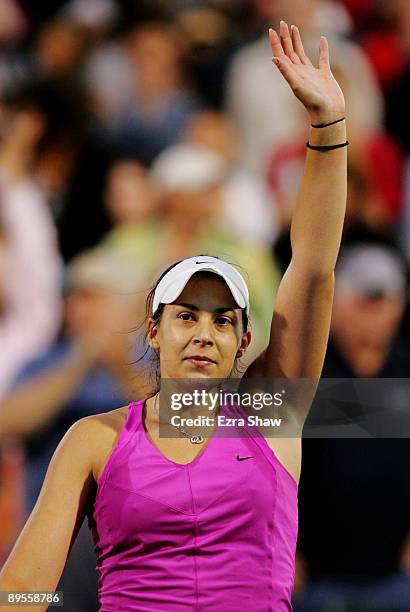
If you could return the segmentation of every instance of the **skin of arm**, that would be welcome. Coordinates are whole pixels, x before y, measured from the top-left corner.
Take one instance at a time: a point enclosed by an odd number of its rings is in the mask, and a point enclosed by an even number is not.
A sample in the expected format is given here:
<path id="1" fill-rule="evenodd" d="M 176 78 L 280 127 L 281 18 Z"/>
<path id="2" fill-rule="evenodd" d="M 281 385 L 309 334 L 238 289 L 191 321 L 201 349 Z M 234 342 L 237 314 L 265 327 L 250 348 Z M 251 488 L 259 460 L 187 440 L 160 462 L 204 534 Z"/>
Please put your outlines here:
<path id="1" fill-rule="evenodd" d="M 57 448 L 49 465 L 42 489 L 36 504 L 13 549 L 0 574 L 0 591 L 54 591 L 62 573 L 66 560 L 86 514 L 94 486 L 93 470 L 101 442 L 99 422 L 93 417 L 87 417 L 78 421 L 68 430 Z M 46 604 L 29 608 L 38 611 L 47 610 Z M 28 606 L 15 606 L 16 610 L 26 610 Z"/>
<path id="2" fill-rule="evenodd" d="M 262 355 L 252 364 L 246 373 L 246 377 L 287 378 L 319 378 L 322 370 L 329 332 L 334 288 L 334 269 L 340 245 L 345 212 L 347 188 L 347 158 L 346 147 L 326 152 L 308 150 L 301 184 L 292 219 L 291 232 L 292 260 L 280 283 L 271 325 L 269 345 Z M 280 37 L 271 29 L 270 36 L 275 62 L 297 96 L 306 107 L 312 124 L 330 123 L 345 116 L 344 97 L 330 70 L 327 41 L 323 36 L 320 41 L 319 69 L 314 68 L 304 53 L 298 29 L 293 26 L 291 35 L 286 24 L 281 22 Z M 311 128 L 310 143 L 317 146 L 340 144 L 346 141 L 346 131 L 345 120 L 324 128 Z"/>

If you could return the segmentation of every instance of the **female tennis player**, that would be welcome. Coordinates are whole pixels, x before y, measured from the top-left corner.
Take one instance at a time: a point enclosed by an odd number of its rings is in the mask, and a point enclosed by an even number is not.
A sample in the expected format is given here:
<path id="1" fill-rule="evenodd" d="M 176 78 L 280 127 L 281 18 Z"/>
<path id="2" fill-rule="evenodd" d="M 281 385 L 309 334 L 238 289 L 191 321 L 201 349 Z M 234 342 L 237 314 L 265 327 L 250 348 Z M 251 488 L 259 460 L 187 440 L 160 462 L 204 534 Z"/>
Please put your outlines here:
<path id="1" fill-rule="evenodd" d="M 100 605 L 103 612 L 134 611 L 174 612 L 208 610 L 219 612 L 291 610 L 297 531 L 297 486 L 301 462 L 301 439 L 254 437 L 204 438 L 199 428 L 181 429 L 183 436 L 159 437 L 159 393 L 123 408 L 79 420 L 67 432 L 52 458 L 39 499 L 0 575 L 0 591 L 54 591 L 76 535 L 87 514 L 94 538 L 98 560 Z M 271 29 L 269 33 L 274 62 L 308 112 L 312 126 L 307 147 L 306 165 L 292 220 L 292 261 L 280 284 L 267 349 L 246 369 L 246 378 L 320 378 L 328 338 L 334 285 L 334 268 L 340 243 L 346 200 L 346 138 L 344 97 L 330 70 L 327 39 L 321 37 L 318 69 L 305 54 L 298 29 L 281 22 L 279 35 Z M 234 267 L 216 258 L 200 256 L 178 262 L 164 274 L 148 297 L 149 314 L 147 340 L 158 357 L 161 379 L 230 378 L 237 359 L 246 351 L 252 337 L 248 329 L 249 295 L 244 279 Z"/>

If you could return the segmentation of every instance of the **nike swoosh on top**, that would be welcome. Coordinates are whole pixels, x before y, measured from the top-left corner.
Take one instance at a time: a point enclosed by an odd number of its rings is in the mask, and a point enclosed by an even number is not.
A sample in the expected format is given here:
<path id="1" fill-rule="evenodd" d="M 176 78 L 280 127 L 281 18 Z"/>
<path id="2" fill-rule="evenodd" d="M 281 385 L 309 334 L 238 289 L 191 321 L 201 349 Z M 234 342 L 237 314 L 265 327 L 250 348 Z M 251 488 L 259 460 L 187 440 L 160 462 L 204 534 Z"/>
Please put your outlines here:
<path id="1" fill-rule="evenodd" d="M 241 461 L 251 458 L 255 457 L 254 456 L 244 457 L 240 457 L 237 455 L 236 459 L 239 461 Z"/>

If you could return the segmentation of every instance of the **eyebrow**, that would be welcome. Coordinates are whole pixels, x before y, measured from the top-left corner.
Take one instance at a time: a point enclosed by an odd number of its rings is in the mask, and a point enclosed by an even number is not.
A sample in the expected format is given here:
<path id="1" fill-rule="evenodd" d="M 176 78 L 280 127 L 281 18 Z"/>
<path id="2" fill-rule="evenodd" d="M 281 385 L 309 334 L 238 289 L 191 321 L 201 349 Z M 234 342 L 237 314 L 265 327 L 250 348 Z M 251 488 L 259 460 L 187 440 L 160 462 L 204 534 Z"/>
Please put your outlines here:
<path id="1" fill-rule="evenodd" d="M 193 304 L 185 303 L 178 303 L 174 305 L 185 307 L 189 309 L 195 311 L 197 311 L 202 310 L 199 307 Z M 234 311 L 236 309 L 232 307 L 219 307 L 221 308 L 217 308 L 212 312 L 219 314 L 230 311 Z"/>

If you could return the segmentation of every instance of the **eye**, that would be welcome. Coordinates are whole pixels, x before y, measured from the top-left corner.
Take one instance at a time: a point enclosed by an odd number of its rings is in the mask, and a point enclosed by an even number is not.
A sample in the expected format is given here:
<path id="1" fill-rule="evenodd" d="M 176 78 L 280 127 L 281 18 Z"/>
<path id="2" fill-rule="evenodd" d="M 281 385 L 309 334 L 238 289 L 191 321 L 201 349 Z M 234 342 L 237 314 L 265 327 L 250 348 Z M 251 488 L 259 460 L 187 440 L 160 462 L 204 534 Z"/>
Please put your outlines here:
<path id="1" fill-rule="evenodd" d="M 187 312 L 183 312 L 178 315 L 178 318 L 180 318 L 185 321 L 192 320 L 193 318 L 193 317 L 192 313 Z"/>
<path id="2" fill-rule="evenodd" d="M 226 317 L 218 317 L 216 320 L 217 323 L 225 326 L 231 324 L 232 324 L 232 320 Z"/>

